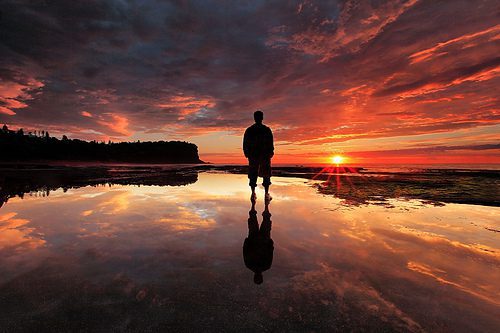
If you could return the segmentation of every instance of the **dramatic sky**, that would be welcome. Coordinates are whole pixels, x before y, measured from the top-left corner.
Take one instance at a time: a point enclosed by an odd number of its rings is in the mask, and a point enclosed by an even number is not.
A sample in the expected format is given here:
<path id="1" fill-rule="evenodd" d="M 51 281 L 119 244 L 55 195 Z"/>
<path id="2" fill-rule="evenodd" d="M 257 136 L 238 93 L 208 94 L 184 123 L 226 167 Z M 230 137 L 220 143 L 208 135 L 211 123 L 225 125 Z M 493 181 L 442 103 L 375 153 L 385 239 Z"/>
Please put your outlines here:
<path id="1" fill-rule="evenodd" d="M 262 109 L 265 114 L 265 122 L 273 129 L 276 143 L 276 162 L 304 163 L 323 162 L 334 153 L 346 155 L 352 163 L 500 163 L 500 6 L 497 0 L 442 0 L 234 1 L 159 1 L 149 0 L 69 1 L 3 1 L 0 10 L 0 121 L 13 129 L 48 130 L 52 135 L 91 140 L 185 140 L 197 143 L 202 160 L 216 162 L 242 162 L 241 139 L 244 129 L 252 123 L 253 110 Z"/>

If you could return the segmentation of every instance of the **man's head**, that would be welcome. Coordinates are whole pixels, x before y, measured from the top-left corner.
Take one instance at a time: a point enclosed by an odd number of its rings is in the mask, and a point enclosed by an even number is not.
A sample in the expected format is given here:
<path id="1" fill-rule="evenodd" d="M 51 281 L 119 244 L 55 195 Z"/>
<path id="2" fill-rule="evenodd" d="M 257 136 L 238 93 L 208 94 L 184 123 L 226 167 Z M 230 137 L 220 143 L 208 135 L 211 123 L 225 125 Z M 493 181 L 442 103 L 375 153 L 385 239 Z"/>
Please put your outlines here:
<path id="1" fill-rule="evenodd" d="M 263 112 L 259 110 L 254 112 L 254 119 L 256 123 L 262 123 L 263 119 Z"/>
<path id="2" fill-rule="evenodd" d="M 263 276 L 261 272 L 256 272 L 254 275 L 254 283 L 257 284 L 262 284 L 263 282 Z"/>

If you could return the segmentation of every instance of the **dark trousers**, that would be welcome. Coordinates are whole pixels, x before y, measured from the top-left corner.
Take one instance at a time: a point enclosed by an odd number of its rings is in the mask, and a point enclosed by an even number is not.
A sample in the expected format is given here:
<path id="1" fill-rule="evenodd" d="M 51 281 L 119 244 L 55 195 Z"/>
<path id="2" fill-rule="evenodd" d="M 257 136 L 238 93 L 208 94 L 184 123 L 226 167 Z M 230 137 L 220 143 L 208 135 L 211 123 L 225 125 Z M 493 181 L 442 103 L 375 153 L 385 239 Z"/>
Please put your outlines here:
<path id="1" fill-rule="evenodd" d="M 252 188 L 257 186 L 257 179 L 259 176 L 263 178 L 263 187 L 267 187 L 271 185 L 271 160 L 267 158 L 265 159 L 249 159 L 249 167 L 248 172 L 249 184 Z"/>

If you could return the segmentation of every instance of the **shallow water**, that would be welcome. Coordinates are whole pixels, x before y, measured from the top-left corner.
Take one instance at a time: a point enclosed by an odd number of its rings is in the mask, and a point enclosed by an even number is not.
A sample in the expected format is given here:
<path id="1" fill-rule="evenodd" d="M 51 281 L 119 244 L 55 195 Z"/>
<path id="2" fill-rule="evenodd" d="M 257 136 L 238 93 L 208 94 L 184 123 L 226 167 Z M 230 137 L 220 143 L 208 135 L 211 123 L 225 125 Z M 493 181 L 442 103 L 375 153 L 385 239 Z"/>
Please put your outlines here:
<path id="1" fill-rule="evenodd" d="M 138 330 L 218 331 L 223 330 L 256 331 L 367 331 L 497 332 L 500 325 L 500 208 L 462 204 L 430 205 L 418 200 L 390 199 L 382 205 L 368 203 L 353 205 L 332 195 L 320 194 L 313 180 L 274 177 L 272 188 L 273 199 L 269 207 L 272 224 L 271 238 L 274 242 L 272 266 L 263 273 L 264 284 L 254 285 L 253 274 L 244 264 L 243 244 L 247 236 L 250 204 L 246 177 L 242 175 L 202 172 L 195 183 L 183 186 L 140 186 L 132 185 L 90 186 L 74 189 L 35 193 L 10 199 L 0 210 L 0 325 L 8 330 Z M 263 220 L 263 192 L 259 189 L 256 209 L 259 222 Z"/>

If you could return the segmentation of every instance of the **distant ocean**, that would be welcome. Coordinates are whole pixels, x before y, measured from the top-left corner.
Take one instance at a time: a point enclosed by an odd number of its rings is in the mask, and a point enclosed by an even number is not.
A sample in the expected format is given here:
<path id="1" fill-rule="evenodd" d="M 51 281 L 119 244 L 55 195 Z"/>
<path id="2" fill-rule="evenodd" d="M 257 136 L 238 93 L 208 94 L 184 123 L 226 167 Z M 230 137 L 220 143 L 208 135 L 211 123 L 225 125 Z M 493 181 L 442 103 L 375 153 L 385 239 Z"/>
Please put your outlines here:
<path id="1" fill-rule="evenodd" d="M 407 172 L 434 169 L 461 170 L 500 170 L 500 164 L 474 164 L 470 163 L 468 164 L 343 164 L 339 167 L 345 167 L 362 168 L 367 171 L 374 172 Z M 336 165 L 320 164 L 272 164 L 276 167 L 321 167 L 334 166 Z"/>

